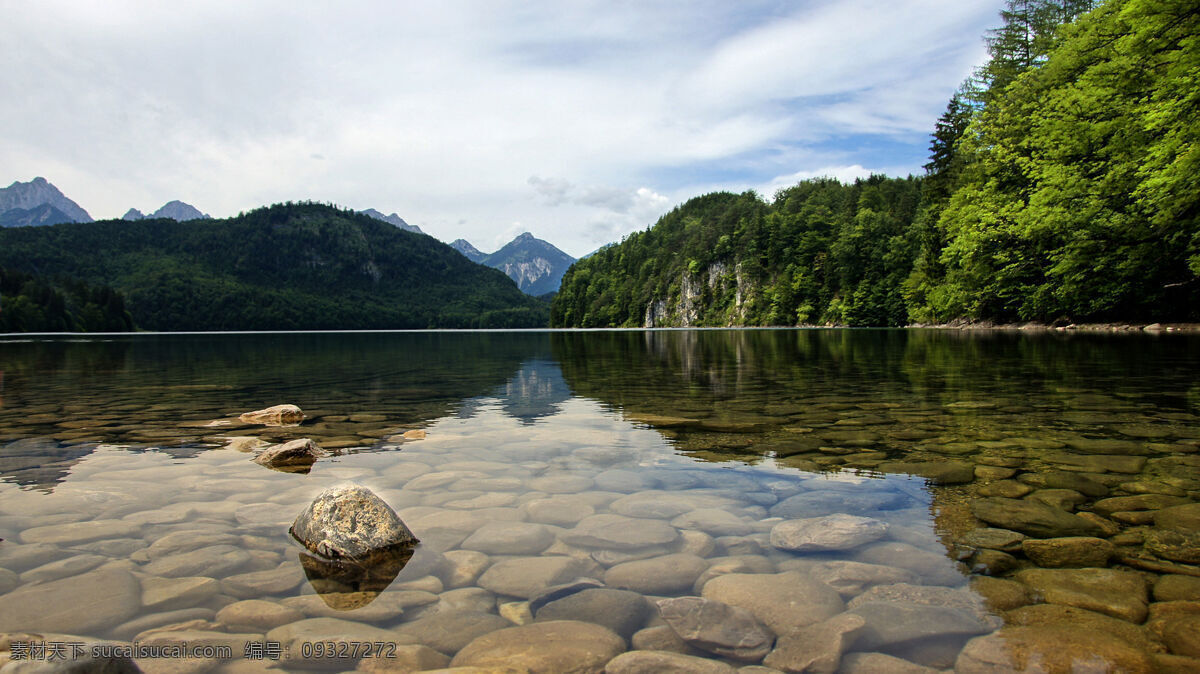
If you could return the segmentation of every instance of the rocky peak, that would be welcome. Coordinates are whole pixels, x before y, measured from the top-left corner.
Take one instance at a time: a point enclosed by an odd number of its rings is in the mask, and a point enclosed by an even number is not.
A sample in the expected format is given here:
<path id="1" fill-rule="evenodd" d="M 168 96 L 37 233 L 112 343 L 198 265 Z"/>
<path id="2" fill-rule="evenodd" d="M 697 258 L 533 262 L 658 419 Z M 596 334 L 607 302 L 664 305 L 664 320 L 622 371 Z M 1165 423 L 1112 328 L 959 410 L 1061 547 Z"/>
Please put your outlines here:
<path id="1" fill-rule="evenodd" d="M 49 205 L 68 217 L 72 222 L 92 222 L 93 218 L 75 202 L 68 198 L 57 188 L 43 177 L 36 177 L 28 183 L 16 181 L 6 188 L 0 189 L 0 214 L 15 209 L 33 210 L 40 206 Z"/>
<path id="2" fill-rule="evenodd" d="M 139 210 L 135 208 L 130 208 L 122 217 L 121 219 L 127 221 L 133 221 L 145 219 L 145 215 Z"/>
<path id="3" fill-rule="evenodd" d="M 147 217 L 152 218 L 161 218 L 172 219 L 180 222 L 198 219 L 207 219 L 211 217 L 191 205 L 178 200 L 172 200 Z"/>
<path id="4" fill-rule="evenodd" d="M 417 233 L 423 233 L 419 227 L 409 224 L 405 221 L 396 213 L 385 215 L 381 212 L 373 208 L 369 208 L 358 212 L 381 221 L 386 222 L 406 231 Z"/>

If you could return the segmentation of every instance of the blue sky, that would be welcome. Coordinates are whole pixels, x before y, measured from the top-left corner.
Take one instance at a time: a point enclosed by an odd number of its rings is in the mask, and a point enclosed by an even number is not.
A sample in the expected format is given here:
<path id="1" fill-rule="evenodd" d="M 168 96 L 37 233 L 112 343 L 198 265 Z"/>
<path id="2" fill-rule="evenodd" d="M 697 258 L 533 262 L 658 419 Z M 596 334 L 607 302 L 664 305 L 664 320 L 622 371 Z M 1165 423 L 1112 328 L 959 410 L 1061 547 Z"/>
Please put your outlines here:
<path id="1" fill-rule="evenodd" d="M 933 124 L 954 89 L 984 58 L 983 32 L 997 24 L 1002 0 L 863 0 L 772 2 L 345 2 L 109 1 L 102 3 L 0 0 L 7 31 L 0 45 L 0 124 L 7 135 L 0 148 L 1 183 L 45 176 L 97 218 L 118 217 L 131 206 L 146 211 L 180 198 L 219 218 L 275 201 L 309 199 L 396 213 L 445 242 L 462 236 L 487 252 L 526 230 L 577 256 L 647 225 L 688 197 L 711 191 L 756 189 L 765 196 L 800 179 L 828 174 L 846 180 L 873 172 L 920 173 Z"/>

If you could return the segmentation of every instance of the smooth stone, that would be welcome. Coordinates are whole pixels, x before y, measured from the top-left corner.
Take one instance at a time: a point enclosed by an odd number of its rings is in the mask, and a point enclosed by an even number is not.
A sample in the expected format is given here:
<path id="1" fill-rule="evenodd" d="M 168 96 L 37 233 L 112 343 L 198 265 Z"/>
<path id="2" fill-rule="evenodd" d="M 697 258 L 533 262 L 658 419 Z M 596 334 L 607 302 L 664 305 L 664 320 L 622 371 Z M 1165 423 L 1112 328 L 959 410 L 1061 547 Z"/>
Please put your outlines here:
<path id="1" fill-rule="evenodd" d="M 934 585 L 956 586 L 965 583 L 963 574 L 955 563 L 943 554 L 939 554 L 922 549 L 907 543 L 883 541 L 854 550 L 852 561 L 893 566 L 913 571 L 923 582 Z"/>
<path id="2" fill-rule="evenodd" d="M 763 661 L 764 665 L 786 672 L 811 672 L 815 674 L 835 674 L 839 669 L 843 654 L 852 647 L 866 624 L 866 620 L 861 616 L 851 613 L 844 613 L 823 622 L 807 626 L 779 638 L 774 648 Z"/>
<path id="3" fill-rule="evenodd" d="M 775 525 L 770 532 L 770 544 L 776 548 L 796 552 L 818 552 L 850 550 L 875 541 L 886 535 L 888 528 L 888 524 L 876 519 L 843 514 L 834 514 L 829 516 L 786 521 Z"/>
<path id="4" fill-rule="evenodd" d="M 552 497 L 524 503 L 521 508 L 530 521 L 561 526 L 574 526 L 587 517 L 595 514 L 595 508 L 589 504 L 576 499 L 564 497 Z"/>
<path id="5" fill-rule="evenodd" d="M 873 492 L 857 493 L 849 491 L 832 489 L 804 492 L 789 497 L 772 506 L 769 511 L 771 516 L 789 519 L 818 517 L 840 513 L 854 515 L 861 515 L 882 510 L 892 509 L 902 506 L 906 499 L 901 494 Z"/>
<path id="6" fill-rule="evenodd" d="M 670 545 L 660 545 L 628 550 L 592 550 L 589 556 L 598 563 L 604 566 L 614 566 L 628 562 L 652 558 L 679 552 L 677 543 Z"/>
<path id="7" fill-rule="evenodd" d="M 1047 471 L 1049 472 L 1024 473 L 1017 477 L 1020 482 L 1041 489 L 1070 489 L 1092 497 L 1103 497 L 1109 493 L 1109 488 L 1103 484 L 1084 475 L 1069 471 Z"/>
<path id="8" fill-rule="evenodd" d="M 1158 557 L 1188 564 L 1200 564 L 1200 532 L 1186 532 L 1175 529 L 1152 528 L 1145 533 L 1144 544 L 1146 549 Z"/>
<path id="9" fill-rule="evenodd" d="M 70 554 L 56 546 L 45 544 L 20 544 L 6 540 L 4 545 L 0 547 L 0 567 L 15 573 L 19 573 L 60 560 Z"/>
<path id="10" fill-rule="evenodd" d="M 498 609 L 498 613 L 512 624 L 517 625 L 526 625 L 533 622 L 534 618 L 529 608 L 529 602 L 525 601 L 521 602 L 507 602 L 499 604 Z"/>
<path id="11" fill-rule="evenodd" d="M 476 587 L 467 587 L 448 591 L 441 593 L 435 603 L 415 608 L 407 613 L 411 621 L 443 612 L 456 611 L 471 611 L 487 613 L 495 613 L 497 608 L 496 595 L 484 589 Z"/>
<path id="12" fill-rule="evenodd" d="M 990 618 L 980 597 L 975 596 L 969 589 L 961 589 L 938 586 L 920 585 L 905 583 L 899 583 L 891 585 L 881 585 L 872 587 L 848 602 L 847 606 L 852 609 L 869 602 L 896 602 L 939 607 L 945 607 L 965 610 L 981 618 Z"/>
<path id="13" fill-rule="evenodd" d="M 450 566 L 442 572 L 441 577 L 446 588 L 451 589 L 461 588 L 473 585 L 482 573 L 487 569 L 491 562 L 488 556 L 480 552 L 468 550 L 452 550 L 444 554 Z"/>
<path id="14" fill-rule="evenodd" d="M 413 638 L 418 642 L 447 655 L 452 656 L 476 638 L 485 634 L 510 627 L 512 623 L 497 614 L 466 610 L 459 611 L 444 611 L 410 622 L 403 623 L 394 629 Z"/>
<path id="15" fill-rule="evenodd" d="M 693 592 L 699 595 L 705 583 L 717 576 L 733 573 L 753 574 L 762 573 L 768 574 L 777 572 L 775 566 L 767 557 L 756 555 L 735 555 L 708 559 L 709 566 L 697 579 L 693 587 Z"/>
<path id="16" fill-rule="evenodd" d="M 663 599 L 658 601 L 659 612 L 666 623 L 687 645 L 735 660 L 753 663 L 759 662 L 771 649 L 775 635 L 748 610 L 732 606 L 719 601 L 697 597 L 682 597 L 673 599 Z"/>
<path id="17" fill-rule="evenodd" d="M 99 555 L 83 554 L 52 562 L 21 573 L 19 577 L 20 583 L 27 584 L 47 582 L 76 575 L 90 570 L 108 561 L 107 557 Z M 0 567 L 0 589 L 4 586 L 3 578 L 4 574 L 12 574 L 11 585 L 2 592 L 8 592 L 15 587 L 18 579 L 17 575 Z"/>
<path id="18" fill-rule="evenodd" d="M 751 523 L 727 511 L 717 508 L 701 508 L 678 516 L 671 520 L 671 525 L 680 529 L 698 530 L 714 536 L 735 535 L 745 535 L 753 532 L 754 528 Z"/>
<path id="19" fill-rule="evenodd" d="M 421 591 L 387 591 L 376 596 L 371 593 L 362 593 L 367 595 L 364 599 L 367 603 L 351 610 L 339 607 L 331 606 L 321 595 L 304 595 L 285 598 L 279 601 L 283 605 L 300 611 L 310 618 L 342 618 L 374 623 L 387 623 L 400 617 L 407 609 L 431 604 L 437 601 L 437 595 Z"/>
<path id="20" fill-rule="evenodd" d="M 573 620 L 596 623 L 609 629 L 628 640 L 645 623 L 649 609 L 644 597 L 637 592 L 604 588 L 590 588 L 541 605 L 535 608 L 532 601 L 530 606 L 536 621 Z"/>
<path id="21" fill-rule="evenodd" d="M 974 468 L 974 474 L 976 478 L 986 480 L 999 480 L 1011 478 L 1016 474 L 1016 468 L 985 465 L 976 465 Z"/>
<path id="22" fill-rule="evenodd" d="M 152 560 L 198 549 L 219 545 L 237 546 L 242 542 L 234 534 L 204 529 L 186 529 L 172 532 L 157 538 L 146 550 L 147 556 Z"/>
<path id="23" fill-rule="evenodd" d="M 1076 439 L 1069 439 L 1064 441 L 1067 446 L 1087 454 L 1116 455 L 1142 455 L 1150 453 L 1142 443 L 1112 439 L 1108 438 L 1104 439 L 1080 438 Z"/>
<path id="24" fill-rule="evenodd" d="M 979 486 L 977 490 L 978 495 L 984 497 L 995 497 L 1015 499 L 1020 498 L 1034 491 L 1034 488 L 1026 484 L 1012 480 L 1002 480 Z"/>
<path id="25" fill-rule="evenodd" d="M 612 492 L 627 493 L 640 492 L 655 488 L 658 484 L 655 479 L 640 472 L 621 469 L 610 469 L 599 473 L 594 477 L 595 486 L 599 489 Z"/>
<path id="26" fill-rule="evenodd" d="M 498 594 L 529 599 L 551 587 L 588 575 L 592 568 L 586 561 L 568 557 L 534 557 L 506 559 L 495 563 L 484 572 L 478 580 L 479 586 Z"/>
<path id="27" fill-rule="evenodd" d="M 554 533 L 544 525 L 524 522 L 492 521 L 484 524 L 477 529 L 461 544 L 462 548 L 494 555 L 536 555 L 546 549 L 554 540 Z"/>
<path id="28" fill-rule="evenodd" d="M 566 531 L 562 536 L 563 541 L 572 545 L 610 549 L 629 550 L 673 543 L 679 539 L 679 532 L 667 523 L 660 520 L 649 520 L 613 514 L 597 514 L 584 519 L 574 528 Z"/>
<path id="29" fill-rule="evenodd" d="M 1079 492 L 1067 489 L 1039 489 L 1024 497 L 1027 500 L 1034 500 L 1064 511 L 1073 512 L 1077 506 L 1087 501 L 1086 497 Z"/>
<path id="30" fill-rule="evenodd" d="M 1153 657 L 1156 668 L 1157 674 L 1194 674 L 1200 671 L 1200 658 L 1195 658 L 1159 653 L 1155 653 Z"/>
<path id="31" fill-rule="evenodd" d="M 847 654 L 842 659 L 839 674 L 938 674 L 939 670 L 914 663 L 904 659 L 882 653 L 865 653 L 857 652 Z"/>
<path id="32" fill-rule="evenodd" d="M 1142 650 L 1149 652 L 1162 647 L 1156 647 L 1144 628 L 1126 621 L 1096 612 L 1074 607 L 1055 604 L 1038 604 L 1019 608 L 1006 614 L 1006 622 L 1011 625 L 1033 627 L 1067 627 L 1089 633 L 1105 632 Z"/>
<path id="33" fill-rule="evenodd" d="M 1153 595 L 1155 600 L 1160 602 L 1173 601 L 1200 601 L 1200 577 L 1189 576 L 1176 574 L 1168 574 L 1158 578 L 1153 587 Z"/>
<path id="34" fill-rule="evenodd" d="M 1028 586 L 1048 603 L 1065 605 L 1099 612 L 1136 623 L 1141 623 L 1147 616 L 1147 593 L 1146 580 L 1137 573 L 1106 569 L 1087 568 L 1083 569 L 1027 569 L 1016 573 L 1016 579 Z"/>
<path id="35" fill-rule="evenodd" d="M 857 605 L 848 612 L 862 617 L 865 622 L 855 647 L 868 651 L 884 651 L 928 666 L 949 667 L 961 647 L 971 637 L 991 631 L 995 626 L 989 621 L 985 621 L 974 611 L 959 607 L 930 605 L 904 601 L 868 601 Z"/>
<path id="36" fill-rule="evenodd" d="M 995 498 L 986 498 L 973 501 L 970 507 L 972 514 L 979 519 L 998 527 L 1018 531 L 1038 538 L 1049 538 L 1067 536 L 1087 536 L 1099 533 L 1099 527 L 1094 523 L 1062 510 L 1037 501 Z"/>
<path id="37" fill-rule="evenodd" d="M 1036 564 L 1042 567 L 1058 568 L 1067 567 L 1104 567 L 1115 552 L 1115 546 L 1107 540 L 1091 537 L 1065 537 L 1063 538 L 1037 539 L 1027 539 L 1022 542 L 1022 548 L 1026 556 Z"/>
<path id="38" fill-rule="evenodd" d="M 140 524 L 116 519 L 94 520 L 29 528 L 24 530 L 19 537 L 22 542 L 28 544 L 51 544 L 68 546 L 103 539 L 134 537 L 139 535 L 142 528 Z"/>
<path id="39" fill-rule="evenodd" d="M 609 661 L 604 670 L 604 674 L 733 674 L 738 671 L 727 664 L 717 661 L 668 651 L 648 650 L 637 650 L 624 653 Z"/>
<path id="40" fill-rule="evenodd" d="M 710 654 L 690 646 L 667 624 L 659 624 L 651 627 L 647 627 L 635 633 L 630 640 L 631 648 L 636 650 L 665 651 L 705 657 Z"/>
<path id="41" fill-rule="evenodd" d="M 962 650 L 955 663 L 955 674 L 997 674 L 1001 672 L 1033 671 L 1054 672 L 1126 672 L 1130 674 L 1150 673 L 1155 671 L 1153 660 L 1145 653 L 1105 633 L 1091 633 L 1067 627 L 1007 627 L 994 634 L 973 638 Z"/>
<path id="42" fill-rule="evenodd" d="M 226 606 L 216 613 L 215 620 L 231 631 L 253 632 L 251 631 L 265 632 L 277 627 L 304 619 L 304 614 L 299 610 L 273 602 L 261 600 L 244 600 Z"/>
<path id="43" fill-rule="evenodd" d="M 154 630 L 168 625 L 189 624 L 193 621 L 199 621 L 203 624 L 207 624 L 215 618 L 215 612 L 208 608 L 189 608 L 140 616 L 112 628 L 108 635 L 114 638 L 129 640 L 142 633 Z"/>
<path id="44" fill-rule="evenodd" d="M 592 578 L 579 578 L 574 581 L 551 587 L 531 598 L 529 602 L 529 610 L 535 614 L 539 609 L 547 604 L 569 596 L 585 590 L 604 587 L 604 583 Z"/>
<path id="45" fill-rule="evenodd" d="M 969 557 L 967 564 L 973 574 L 979 574 L 997 576 L 1006 574 L 1019 566 L 1018 560 L 1013 556 L 997 550 L 982 549 L 977 551 Z"/>
<path id="46" fill-rule="evenodd" d="M 675 595 L 690 591 L 698 578 L 708 567 L 708 562 L 698 556 L 685 553 L 678 553 L 669 555 L 619 564 L 608 569 L 603 576 L 605 584 L 615 588 L 631 590 L 645 594 L 658 595 Z"/>
<path id="47" fill-rule="evenodd" d="M 1200 531 L 1200 503 L 1192 503 L 1192 504 L 1169 507 L 1158 511 L 1154 518 L 1155 525 L 1164 529 L 1171 529 L 1186 532 Z"/>
<path id="48" fill-rule="evenodd" d="M 1143 456 L 1096 455 L 1092 454 L 1082 455 L 1063 452 L 1046 452 L 1039 455 L 1043 460 L 1053 463 L 1081 468 L 1086 472 L 1095 473 L 1104 473 L 1109 472 L 1127 474 L 1134 474 L 1141 473 L 1146 464 L 1147 459 Z"/>
<path id="49" fill-rule="evenodd" d="M 186 577 L 162 578 L 150 576 L 141 580 L 142 591 L 141 600 L 144 607 L 161 611 L 192 607 L 204 603 L 216 595 L 221 586 L 214 578 L 202 577 Z"/>
<path id="50" fill-rule="evenodd" d="M 292 568 L 280 568 L 270 570 L 258 571 L 228 576 L 220 581 L 221 588 L 224 593 L 230 596 L 241 599 L 248 599 L 257 597 L 283 594 L 299 586 L 304 580 L 303 574 Z"/>
<path id="51" fill-rule="evenodd" d="M 203 573 L 211 574 L 212 577 L 219 577 L 241 569 L 253 560 L 250 554 L 241 548 L 230 545 L 218 545 L 170 555 L 156 559 L 145 565 L 142 570 L 151 576 L 172 577 L 195 576 Z"/>
<path id="52" fill-rule="evenodd" d="M 983 598 L 988 608 L 994 611 L 1007 611 L 1031 604 L 1035 602 L 1035 597 L 1027 586 L 1019 582 L 1007 579 L 984 576 L 976 576 L 971 578 L 970 585 L 971 589 Z"/>
<path id="53" fill-rule="evenodd" d="M 845 606 L 839 594 L 831 587 L 810 578 L 802 572 L 787 572 L 778 574 L 729 574 L 716 577 L 706 583 L 702 592 L 703 597 L 748 610 L 761 622 L 779 636 L 804 626 L 823 621 L 843 611 Z"/>
<path id="54" fill-rule="evenodd" d="M 1115 497 L 1103 499 L 1095 502 L 1092 507 L 1095 512 L 1105 516 L 1112 516 L 1115 512 L 1150 510 L 1160 510 L 1175 506 L 1186 505 L 1191 502 L 1186 498 L 1161 494 L 1139 494 L 1139 495 Z"/>
<path id="55" fill-rule="evenodd" d="M 1010 553 L 1020 551 L 1022 542 L 1027 538 L 1024 534 L 1006 529 L 988 528 L 973 529 L 959 539 L 962 544 L 970 547 L 992 549 Z"/>
<path id="56" fill-rule="evenodd" d="M 0 595 L 6 594 L 16 588 L 21 582 L 20 578 L 16 573 L 0 567 Z"/>
<path id="57" fill-rule="evenodd" d="M 230 633 L 207 629 L 202 625 L 191 626 L 186 624 L 170 626 L 144 632 L 134 637 L 134 641 L 149 646 L 185 645 L 190 648 L 205 647 L 226 647 L 237 653 L 244 652 L 248 643 L 262 640 L 263 635 L 254 633 Z"/>
<path id="58" fill-rule="evenodd" d="M 971 483 L 975 477 L 975 465 L 964 461 L 945 460 L 943 461 L 915 462 L 888 461 L 878 464 L 877 469 L 882 472 L 914 475 L 925 478 L 934 484 L 943 485 Z"/>
<path id="59" fill-rule="evenodd" d="M 325 557 L 340 557 L 359 558 L 367 556 L 374 552 L 400 546 L 409 546 L 419 542 L 388 504 L 367 488 L 352 484 L 344 484 L 324 489 L 296 519 L 291 528 L 292 535 L 311 551 Z"/>
<path id="60" fill-rule="evenodd" d="M 580 475 L 554 475 L 535 478 L 529 481 L 529 490 L 554 494 L 566 494 L 582 492 L 592 488 L 594 484 L 593 479 Z"/>
<path id="61" fill-rule="evenodd" d="M 872 586 L 916 582 L 916 577 L 914 573 L 906 569 L 889 566 L 850 561 L 834 561 L 817 564 L 810 572 L 812 579 L 825 583 L 835 590 L 844 598 L 856 596 Z"/>
<path id="62" fill-rule="evenodd" d="M 340 644 L 346 644 L 346 649 L 357 643 L 373 643 L 378 642 L 401 645 L 415 644 L 414 638 L 394 630 L 387 630 L 353 621 L 329 617 L 318 617 L 293 622 L 275 628 L 267 632 L 265 636 L 267 641 L 280 642 L 286 655 L 278 661 L 278 666 L 285 668 L 321 669 L 336 668 L 346 663 L 330 657 L 304 657 L 303 648 L 304 643 L 314 644 L 320 642 L 326 647 L 325 654 L 331 650 L 336 653 Z"/>
<path id="63" fill-rule="evenodd" d="M 439 670 L 447 667 L 450 661 L 449 657 L 427 646 L 421 645 L 397 645 L 394 650 L 389 647 L 385 653 L 386 657 L 368 657 L 360 660 L 355 671 L 383 674 L 397 674 L 413 672 Z"/>
<path id="64" fill-rule="evenodd" d="M 508 667 L 526 668 L 532 672 L 600 672 L 608 662 L 626 649 L 622 638 L 606 628 L 590 623 L 575 621 L 549 621 L 502 629 L 479 637 L 458 652 L 451 662 L 451 667 L 492 667 L 493 671 Z"/>
<path id="65" fill-rule="evenodd" d="M 1191 615 L 1182 617 L 1177 621 L 1165 625 L 1161 633 L 1163 642 L 1172 654 L 1182 656 L 1200 658 L 1200 616 Z"/>
<path id="66" fill-rule="evenodd" d="M 128 571 L 103 567 L 97 570 L 66 578 L 36 585 L 22 586 L 4 596 L 4 609 L 0 614 L 0 632 L 35 630 L 59 633 L 87 635 L 120 624 L 135 615 L 141 608 L 141 586 Z"/>

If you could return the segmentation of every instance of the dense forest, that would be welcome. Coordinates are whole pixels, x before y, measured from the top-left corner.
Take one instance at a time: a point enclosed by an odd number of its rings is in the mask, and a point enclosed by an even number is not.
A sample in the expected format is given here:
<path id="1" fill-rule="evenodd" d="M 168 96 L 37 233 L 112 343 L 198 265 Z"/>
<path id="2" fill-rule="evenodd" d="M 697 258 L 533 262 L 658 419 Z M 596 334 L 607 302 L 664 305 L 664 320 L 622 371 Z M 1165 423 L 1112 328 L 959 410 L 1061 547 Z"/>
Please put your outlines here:
<path id="1" fill-rule="evenodd" d="M 69 279 L 58 282 L 48 282 L 44 279 L 17 271 L 0 268 L 0 333 L 25 332 L 125 332 L 134 330 L 133 320 L 125 305 L 125 297 L 106 286 L 96 287 Z"/>
<path id="2" fill-rule="evenodd" d="M 83 283 L 109 286 L 123 295 L 137 328 L 163 331 L 222 330 L 474 328 L 541 327 L 547 323 L 547 303 L 525 295 L 502 272 L 472 263 L 448 246 L 424 234 L 412 233 L 353 211 L 315 203 L 290 203 L 261 208 L 229 219 L 180 222 L 171 220 L 111 221 L 0 229 L 0 266 L 44 277 L 77 279 Z M 8 314 L 12 308 L 6 293 L 0 314 Z"/>
<path id="3" fill-rule="evenodd" d="M 846 186 L 832 179 L 811 180 L 778 192 L 769 203 L 754 193 L 704 195 L 681 205 L 653 226 L 576 263 L 567 273 L 550 312 L 553 326 L 724 325 L 830 324 L 879 326 L 966 320 L 1015 321 L 1159 321 L 1200 319 L 1200 119 L 1200 8 L 1193 0 L 1009 0 L 1000 27 L 987 36 L 990 58 L 955 94 L 935 126 L 925 176 L 902 178 L 875 176 Z"/>

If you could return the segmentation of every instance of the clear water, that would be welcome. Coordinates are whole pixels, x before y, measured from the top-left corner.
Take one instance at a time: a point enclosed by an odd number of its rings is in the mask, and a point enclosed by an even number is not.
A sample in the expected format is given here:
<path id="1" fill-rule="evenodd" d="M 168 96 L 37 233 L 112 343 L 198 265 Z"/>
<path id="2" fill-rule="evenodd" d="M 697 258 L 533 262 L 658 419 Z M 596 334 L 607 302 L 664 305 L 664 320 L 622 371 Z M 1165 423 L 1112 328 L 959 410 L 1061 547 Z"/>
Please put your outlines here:
<path id="1" fill-rule="evenodd" d="M 867 330 L 512 332 L 143 336 L 0 340 L 0 634 L 29 633 L 28 639 L 229 645 L 235 660 L 192 659 L 193 671 L 250 671 L 260 667 L 355 669 L 355 658 L 322 659 L 310 644 L 393 635 L 398 645 L 426 644 L 448 659 L 476 637 L 539 617 L 593 621 L 622 632 L 623 648 L 672 649 L 742 667 L 764 656 L 682 644 L 653 604 L 664 597 L 704 595 L 749 610 L 776 636 L 848 625 L 832 658 L 843 671 L 873 671 L 896 657 L 939 669 L 1009 656 L 1012 669 L 1043 645 L 1018 626 L 1086 632 L 1120 645 L 1091 655 L 1131 667 L 1197 664 L 1200 616 L 1200 547 L 1186 507 L 1200 498 L 1200 340 L 1187 336 L 1019 334 Z M 346 481 L 368 486 L 390 504 L 423 543 L 379 594 L 307 567 L 287 527 L 321 490 Z M 870 519 L 877 533 L 821 550 L 792 551 L 771 538 L 778 524 L 841 514 Z M 307 436 L 334 453 L 300 474 L 255 465 L 246 436 L 270 443 Z M 579 577 L 644 595 L 637 607 L 614 599 L 547 603 L 543 590 Z M 780 618 L 771 613 L 772 596 L 815 582 L 838 606 Z M 300 405 L 308 417 L 297 428 L 243 424 L 237 414 L 281 403 Z M 1070 522 L 1050 532 L 1012 504 L 1045 504 Z M 710 577 L 762 575 L 768 589 L 714 589 Z M 284 641 L 284 663 L 240 658 L 271 639 Z M 1031 549 L 992 530 L 1007 527 L 1035 530 Z M 767 664 L 796 666 L 780 638 Z M 592 536 L 598 514 L 620 524 Z M 486 638 L 462 654 L 488 658 Z M 138 663 L 149 672 L 164 662 L 144 657 Z M 1184 520 L 1158 518 L 1173 506 Z M 400 437 L 418 428 L 424 439 Z"/>

